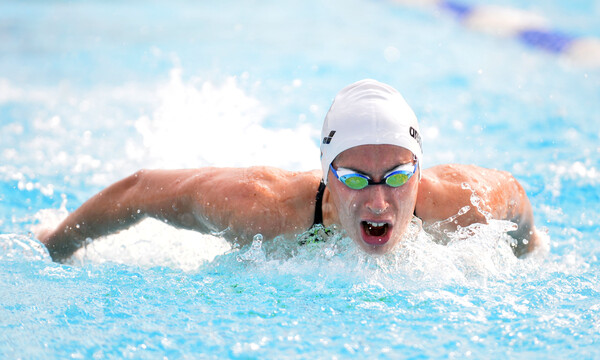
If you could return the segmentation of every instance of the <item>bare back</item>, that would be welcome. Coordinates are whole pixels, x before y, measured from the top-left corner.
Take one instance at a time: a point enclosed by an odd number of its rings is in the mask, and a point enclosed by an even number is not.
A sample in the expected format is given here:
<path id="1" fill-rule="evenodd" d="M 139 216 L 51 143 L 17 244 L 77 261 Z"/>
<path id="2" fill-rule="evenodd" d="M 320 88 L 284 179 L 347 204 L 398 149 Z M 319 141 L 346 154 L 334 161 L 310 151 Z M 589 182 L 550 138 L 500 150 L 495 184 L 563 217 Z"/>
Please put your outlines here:
<path id="1" fill-rule="evenodd" d="M 178 187 L 178 197 L 182 203 L 183 212 L 176 212 L 174 221 L 178 221 L 178 226 L 204 231 L 224 231 L 222 235 L 229 240 L 235 240 L 241 244 L 248 242 L 255 234 L 260 233 L 268 239 L 280 235 L 297 234 L 306 230 L 312 225 L 315 208 L 315 198 L 320 179 L 320 171 L 304 172 L 292 172 L 270 167 L 252 167 L 250 168 L 205 168 L 188 177 Z M 193 219 L 188 215 L 193 214 Z"/>

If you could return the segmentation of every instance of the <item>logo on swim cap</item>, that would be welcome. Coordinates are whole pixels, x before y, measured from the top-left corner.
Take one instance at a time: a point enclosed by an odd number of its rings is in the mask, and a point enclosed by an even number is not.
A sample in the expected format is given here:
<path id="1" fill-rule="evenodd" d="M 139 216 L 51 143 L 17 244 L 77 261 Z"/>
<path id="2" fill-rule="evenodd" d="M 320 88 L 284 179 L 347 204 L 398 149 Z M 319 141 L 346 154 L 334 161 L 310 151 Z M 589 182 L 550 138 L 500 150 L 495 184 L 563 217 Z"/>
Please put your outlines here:
<path id="1" fill-rule="evenodd" d="M 332 130 L 327 137 L 324 137 L 322 142 L 324 143 L 322 144 L 329 144 L 331 141 L 333 136 L 335 135 L 336 131 L 334 130 Z"/>

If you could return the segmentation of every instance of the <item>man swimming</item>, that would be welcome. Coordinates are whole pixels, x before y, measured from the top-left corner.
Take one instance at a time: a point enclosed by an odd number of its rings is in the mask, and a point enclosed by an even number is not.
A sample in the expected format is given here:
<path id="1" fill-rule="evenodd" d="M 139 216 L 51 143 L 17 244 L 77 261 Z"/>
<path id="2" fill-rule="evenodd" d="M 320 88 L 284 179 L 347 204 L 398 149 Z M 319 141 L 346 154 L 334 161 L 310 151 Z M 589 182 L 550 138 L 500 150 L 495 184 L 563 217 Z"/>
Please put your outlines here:
<path id="1" fill-rule="evenodd" d="M 249 243 L 255 234 L 260 233 L 267 240 L 280 235 L 294 238 L 316 224 L 335 225 L 368 253 L 381 254 L 391 251 L 401 241 L 413 217 L 419 217 L 425 226 L 456 216 L 461 209 L 469 209 L 451 222 L 444 222 L 445 230 L 452 231 L 476 223 L 486 223 L 489 218 L 512 221 L 518 227 L 509 233 L 516 241 L 513 251 L 519 256 L 534 249 L 539 240 L 534 224 L 531 206 L 523 188 L 509 173 L 466 165 L 440 165 L 422 170 L 423 153 L 417 118 L 399 93 L 388 85 L 372 80 L 363 80 L 350 85 L 339 92 L 327 114 L 323 125 L 321 141 L 321 171 L 293 172 L 270 167 L 232 168 L 210 168 L 175 170 L 142 170 L 110 186 L 94 196 L 73 212 L 56 229 L 39 232 L 38 237 L 47 247 L 53 259 L 57 261 L 67 258 L 87 240 L 123 230 L 146 217 L 160 219 L 174 226 L 206 233 L 218 231 L 229 241 L 243 245 Z M 472 194 L 480 199 L 479 206 L 472 206 Z"/>

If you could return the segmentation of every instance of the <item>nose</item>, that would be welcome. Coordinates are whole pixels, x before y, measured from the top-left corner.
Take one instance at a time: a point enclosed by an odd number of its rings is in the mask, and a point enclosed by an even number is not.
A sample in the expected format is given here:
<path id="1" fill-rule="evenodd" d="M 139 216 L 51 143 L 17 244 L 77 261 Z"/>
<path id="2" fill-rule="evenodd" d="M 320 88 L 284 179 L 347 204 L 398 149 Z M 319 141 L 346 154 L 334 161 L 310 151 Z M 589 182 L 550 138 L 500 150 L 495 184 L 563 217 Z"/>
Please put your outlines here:
<path id="1" fill-rule="evenodd" d="M 368 192 L 369 190 L 369 198 L 366 204 L 367 209 L 377 216 L 385 212 L 389 208 L 389 203 L 386 199 L 386 195 L 385 191 L 384 186 L 379 185 L 369 186 Z"/>

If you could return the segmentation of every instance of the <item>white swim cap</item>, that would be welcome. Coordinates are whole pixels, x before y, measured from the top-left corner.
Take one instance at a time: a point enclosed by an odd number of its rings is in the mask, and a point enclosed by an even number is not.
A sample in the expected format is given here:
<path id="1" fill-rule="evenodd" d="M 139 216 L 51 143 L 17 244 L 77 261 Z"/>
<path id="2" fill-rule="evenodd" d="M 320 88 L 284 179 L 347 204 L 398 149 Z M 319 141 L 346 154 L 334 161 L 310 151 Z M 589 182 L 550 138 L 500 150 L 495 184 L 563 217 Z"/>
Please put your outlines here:
<path id="1" fill-rule="evenodd" d="M 400 93 L 390 86 L 371 79 L 365 79 L 350 85 L 340 91 L 335 98 L 325 118 L 321 135 L 321 161 L 324 182 L 327 183 L 327 176 L 330 164 L 342 152 L 355 146 L 375 144 L 385 144 L 396 145 L 408 149 L 418 158 L 420 168 L 422 157 L 422 147 L 417 118 Z"/>

